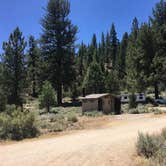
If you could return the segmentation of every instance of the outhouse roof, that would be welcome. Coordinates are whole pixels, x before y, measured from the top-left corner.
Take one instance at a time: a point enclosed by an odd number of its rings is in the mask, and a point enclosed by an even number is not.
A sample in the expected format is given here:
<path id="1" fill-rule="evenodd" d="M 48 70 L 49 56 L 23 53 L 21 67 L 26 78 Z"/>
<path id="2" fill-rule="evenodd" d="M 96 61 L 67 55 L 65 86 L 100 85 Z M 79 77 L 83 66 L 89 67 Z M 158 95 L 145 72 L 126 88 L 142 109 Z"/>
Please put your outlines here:
<path id="1" fill-rule="evenodd" d="M 80 98 L 83 99 L 97 99 L 110 95 L 109 93 L 105 93 L 103 94 L 94 94 L 88 95 L 84 97 Z"/>

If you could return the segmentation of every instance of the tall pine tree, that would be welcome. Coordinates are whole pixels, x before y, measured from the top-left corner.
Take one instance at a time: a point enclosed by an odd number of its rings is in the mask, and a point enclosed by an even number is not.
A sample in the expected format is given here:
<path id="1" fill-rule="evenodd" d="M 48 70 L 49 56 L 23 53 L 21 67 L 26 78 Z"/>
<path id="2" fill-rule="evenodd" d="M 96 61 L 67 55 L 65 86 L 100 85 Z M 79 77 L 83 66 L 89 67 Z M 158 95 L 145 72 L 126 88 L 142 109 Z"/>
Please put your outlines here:
<path id="1" fill-rule="evenodd" d="M 41 39 L 43 55 L 44 55 L 46 60 L 48 64 L 48 78 L 56 89 L 57 91 L 57 98 L 59 106 L 62 102 L 62 87 L 64 86 L 68 86 L 70 85 L 73 78 L 74 53 L 74 43 L 76 39 L 77 27 L 72 24 L 68 16 L 69 16 L 70 12 L 70 4 L 68 0 L 49 0 L 46 11 L 46 13 L 42 20 L 43 33 Z"/>
<path id="2" fill-rule="evenodd" d="M 110 52 L 111 50 L 110 55 L 111 55 L 110 60 L 114 69 L 115 66 L 116 64 L 118 49 L 118 44 L 119 46 L 118 42 L 119 43 L 117 38 L 117 34 L 115 29 L 115 25 L 113 23 L 111 28 L 110 35 Z"/>
<path id="3" fill-rule="evenodd" d="M 14 104 L 18 106 L 22 106 L 23 102 L 23 94 L 25 93 L 26 81 L 25 55 L 24 51 L 26 46 L 26 43 L 23 36 L 22 37 L 22 33 L 18 27 L 14 30 L 14 31 L 10 36 L 8 42 L 4 42 L 3 45 L 3 49 L 4 51 L 2 60 L 4 68 L 4 75 L 3 73 L 4 79 L 5 91 L 6 91 L 8 96 L 8 100 L 9 104 Z"/>
<path id="4" fill-rule="evenodd" d="M 41 60 L 40 59 L 40 51 L 37 45 L 37 41 L 35 40 L 34 36 L 30 36 L 29 38 L 29 42 L 28 59 L 28 77 L 30 85 L 31 93 L 33 97 L 37 97 L 38 93 L 39 75 L 41 74 L 40 69 Z"/>

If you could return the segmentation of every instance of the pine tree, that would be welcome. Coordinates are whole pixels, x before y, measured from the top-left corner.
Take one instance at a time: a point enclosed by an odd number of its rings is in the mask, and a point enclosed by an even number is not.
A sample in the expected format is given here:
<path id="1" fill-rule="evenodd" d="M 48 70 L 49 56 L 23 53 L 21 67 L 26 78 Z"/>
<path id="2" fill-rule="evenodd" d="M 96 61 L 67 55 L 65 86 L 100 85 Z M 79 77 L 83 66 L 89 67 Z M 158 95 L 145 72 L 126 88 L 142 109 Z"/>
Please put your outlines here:
<path id="1" fill-rule="evenodd" d="M 153 61 L 155 56 L 155 52 L 156 50 L 154 34 L 150 25 L 146 24 L 142 24 L 139 31 L 138 39 L 137 43 L 138 51 L 137 57 L 135 57 L 135 61 L 137 61 L 136 65 L 134 66 L 138 67 L 136 69 L 139 74 L 137 78 L 138 86 L 140 91 L 143 90 L 147 90 L 145 89 L 149 86 L 153 86 L 154 80 L 153 76 L 155 72 Z"/>
<path id="2" fill-rule="evenodd" d="M 111 62 L 110 63 L 111 53 L 111 48 L 110 37 L 109 33 L 106 34 L 106 38 L 105 51 L 105 55 L 106 53 L 105 58 L 105 63 L 110 64 Z"/>
<path id="3" fill-rule="evenodd" d="M 119 78 L 123 79 L 124 78 L 126 74 L 125 75 L 126 71 L 126 58 L 127 54 L 128 40 L 128 33 L 126 32 L 123 36 L 120 46 L 120 51 L 118 55 L 117 62 L 117 67 Z"/>
<path id="4" fill-rule="evenodd" d="M 138 19 L 135 17 L 133 20 L 132 24 L 131 33 L 131 39 L 134 43 L 135 44 L 137 39 L 139 30 L 139 26 Z"/>
<path id="5" fill-rule="evenodd" d="M 104 75 L 99 64 L 95 61 L 93 62 L 92 62 L 87 70 L 87 72 L 84 79 L 83 86 L 85 89 L 87 94 L 92 93 L 103 93 L 104 89 Z"/>
<path id="6" fill-rule="evenodd" d="M 99 62 L 103 71 L 104 71 L 104 67 L 106 62 L 106 45 L 105 36 L 103 32 L 102 31 L 101 42 L 99 43 L 98 52 L 99 58 Z"/>
<path id="7" fill-rule="evenodd" d="M 105 75 L 105 84 L 106 92 L 113 94 L 119 94 L 120 90 L 120 81 L 118 77 L 118 74 L 116 70 L 112 70 L 111 72 L 107 72 Z"/>
<path id="8" fill-rule="evenodd" d="M 23 94 L 25 93 L 26 81 L 26 75 L 25 60 L 25 56 L 24 51 L 26 46 L 26 42 L 24 41 L 24 37 L 22 36 L 22 32 L 18 29 L 18 26 L 10 36 L 8 42 L 4 42 L 3 44 L 3 48 L 4 52 L 3 57 L 4 75 L 3 74 L 4 78 L 5 91 L 6 91 L 8 95 L 8 99 L 10 104 L 14 104 L 18 106 L 22 106 L 23 102 Z"/>
<path id="9" fill-rule="evenodd" d="M 101 44 L 101 52 L 102 60 L 104 61 L 106 55 L 105 54 L 106 45 L 104 33 L 102 31 Z"/>
<path id="10" fill-rule="evenodd" d="M 6 92 L 4 90 L 4 85 L 3 70 L 3 66 L 0 62 L 0 112 L 1 112 L 5 111 L 7 102 Z"/>
<path id="11" fill-rule="evenodd" d="M 89 47 L 89 58 L 90 60 L 89 61 L 90 63 L 94 61 L 94 60 L 98 62 L 99 62 L 98 51 L 98 47 L 96 34 L 93 34 L 90 46 Z"/>
<path id="12" fill-rule="evenodd" d="M 153 10 L 153 14 L 151 18 L 150 16 L 151 23 L 152 21 L 153 26 L 160 27 L 165 24 L 166 24 L 166 2 L 163 1 L 165 0 L 160 0 L 160 2 L 156 4 L 154 9 Z"/>
<path id="13" fill-rule="evenodd" d="M 159 98 L 159 85 L 160 83 L 164 83 L 165 85 L 166 79 L 165 75 L 166 69 L 166 56 L 165 52 L 166 48 L 166 37 L 165 39 L 166 31 L 166 2 L 165 2 L 162 0 L 160 2 L 156 4 L 155 8 L 153 10 L 153 16 L 150 18 L 152 25 L 153 30 L 155 34 L 156 44 L 155 42 L 156 51 L 155 56 L 153 60 L 153 64 L 154 72 L 152 78 L 153 78 L 155 93 L 155 98 Z"/>
<path id="14" fill-rule="evenodd" d="M 114 68 L 116 64 L 118 49 L 118 44 L 119 46 L 118 42 L 119 43 L 117 38 L 117 34 L 115 29 L 115 25 L 113 23 L 111 28 L 110 35 L 110 52 L 111 50 L 110 55 L 111 55 L 110 60 L 112 63 L 113 68 Z"/>
<path id="15" fill-rule="evenodd" d="M 134 18 L 134 19 L 132 24 L 131 33 L 129 37 L 127 50 L 126 65 L 127 81 L 127 85 L 129 90 L 130 90 L 133 94 L 137 89 L 138 84 L 137 79 L 139 75 L 138 70 L 137 72 L 138 63 L 137 59 L 138 53 L 137 42 L 139 31 L 139 26 L 137 18 Z"/>
<path id="16" fill-rule="evenodd" d="M 38 93 L 39 76 L 41 74 L 40 69 L 41 60 L 40 59 L 40 51 L 37 45 L 37 42 L 33 36 L 30 36 L 29 38 L 29 42 L 28 59 L 28 75 L 29 83 L 31 88 L 31 92 L 33 97 L 37 97 Z"/>
<path id="17" fill-rule="evenodd" d="M 56 95 L 54 90 L 51 84 L 47 81 L 43 84 L 43 85 L 42 89 L 41 94 L 39 97 L 40 105 L 40 107 L 45 108 L 46 108 L 47 112 L 50 112 L 50 107 L 55 105 L 56 103 Z"/>
<path id="18" fill-rule="evenodd" d="M 69 16 L 70 12 L 70 4 L 68 0 L 49 0 L 46 11 L 46 13 L 42 20 L 43 33 L 41 39 L 43 56 L 45 56 L 46 61 L 48 64 L 48 68 L 47 70 L 48 74 L 48 78 L 56 89 L 57 91 L 57 97 L 59 106 L 62 102 L 62 87 L 65 86 L 70 86 L 71 82 L 73 81 L 73 77 L 74 53 L 74 43 L 76 39 L 77 27 L 72 24 L 68 16 Z"/>
<path id="19" fill-rule="evenodd" d="M 80 74 L 81 78 L 84 74 L 86 66 L 88 66 L 87 61 L 86 63 L 87 59 L 86 55 L 87 55 L 86 45 L 82 42 L 80 48 L 79 46 L 78 56 L 76 58 L 78 69 L 78 73 Z"/>

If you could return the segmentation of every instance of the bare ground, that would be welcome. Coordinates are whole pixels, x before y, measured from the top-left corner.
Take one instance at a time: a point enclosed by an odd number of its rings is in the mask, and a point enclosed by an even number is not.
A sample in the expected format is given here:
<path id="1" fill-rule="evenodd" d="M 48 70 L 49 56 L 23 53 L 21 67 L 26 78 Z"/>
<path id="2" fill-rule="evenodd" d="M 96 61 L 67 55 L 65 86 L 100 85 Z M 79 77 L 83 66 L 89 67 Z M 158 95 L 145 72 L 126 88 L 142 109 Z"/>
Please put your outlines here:
<path id="1" fill-rule="evenodd" d="M 155 116 L 151 114 L 145 114 L 141 115 L 125 115 L 115 116 L 111 117 L 97 118 L 91 123 L 86 121 L 88 129 L 67 134 L 59 136 L 54 136 L 50 137 L 24 141 L 16 143 L 0 145 L 0 166 L 66 166 L 129 166 L 133 166 L 134 162 L 135 144 L 138 133 L 138 131 L 143 132 L 147 132 L 152 133 L 161 131 L 162 128 L 166 127 L 166 115 Z M 92 129 L 97 123 L 101 124 L 101 127 L 97 126 L 96 128 Z"/>

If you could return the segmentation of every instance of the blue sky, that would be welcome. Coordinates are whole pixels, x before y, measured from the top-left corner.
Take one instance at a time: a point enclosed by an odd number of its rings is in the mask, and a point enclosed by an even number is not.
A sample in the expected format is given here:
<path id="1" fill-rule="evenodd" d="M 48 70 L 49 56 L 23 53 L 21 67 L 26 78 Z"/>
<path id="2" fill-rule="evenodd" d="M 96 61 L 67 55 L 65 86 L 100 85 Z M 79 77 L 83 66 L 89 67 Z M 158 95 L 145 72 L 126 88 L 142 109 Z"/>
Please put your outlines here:
<path id="1" fill-rule="evenodd" d="M 148 20 L 148 16 L 152 14 L 152 9 L 159 0 L 70 0 L 71 4 L 71 12 L 70 17 L 73 23 L 79 27 L 79 32 L 76 37 L 78 38 L 77 43 L 81 42 L 83 40 L 85 43 L 89 43 L 91 39 L 93 33 L 96 33 L 98 38 L 101 36 L 101 32 L 105 32 L 109 30 L 113 21 L 115 24 L 119 39 L 120 39 L 125 31 L 129 32 L 131 27 L 131 23 L 134 17 L 136 16 L 140 22 L 144 22 Z M 0 49 L 2 45 L 2 42 L 7 40 L 10 33 L 14 30 L 16 26 L 19 26 L 23 34 L 26 38 L 31 34 L 39 38 L 41 31 L 40 21 L 44 13 L 43 8 L 47 5 L 47 0 L 0 0 L 1 3 L 0 8 Z"/>

